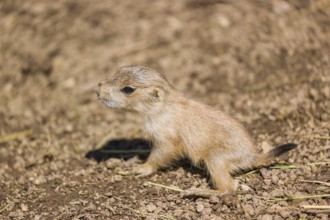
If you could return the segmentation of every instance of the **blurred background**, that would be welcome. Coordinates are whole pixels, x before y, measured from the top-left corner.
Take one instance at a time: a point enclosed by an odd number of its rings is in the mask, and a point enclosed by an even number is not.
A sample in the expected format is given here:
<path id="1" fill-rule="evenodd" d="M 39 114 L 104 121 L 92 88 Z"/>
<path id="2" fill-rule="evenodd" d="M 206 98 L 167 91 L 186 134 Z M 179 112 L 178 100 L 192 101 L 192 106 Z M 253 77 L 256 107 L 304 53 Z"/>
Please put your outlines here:
<path id="1" fill-rule="evenodd" d="M 103 138 L 141 138 L 140 119 L 131 114 L 117 113 L 104 108 L 98 102 L 93 88 L 122 65 L 145 65 L 158 70 L 164 74 L 177 90 L 184 92 L 187 96 L 220 109 L 241 120 L 255 138 L 260 149 L 288 142 L 298 143 L 300 149 L 291 153 L 289 162 L 308 163 L 329 159 L 330 101 L 330 2 L 326 0 L 272 0 L 268 1 L 200 0 L 169 1 L 69 0 L 48 1 L 42 0 L 1 0 L 0 5 L 0 186 L 0 207 L 6 207 L 1 212 L 3 216 L 51 219 L 66 214 L 73 217 L 79 214 L 83 208 L 91 204 L 108 204 L 94 194 L 73 194 L 73 191 L 92 191 L 100 194 L 112 187 L 121 193 L 118 197 L 125 201 L 125 188 L 134 188 L 138 182 L 121 179 L 108 182 L 103 180 L 117 175 L 113 166 L 98 165 L 83 156 L 94 149 Z M 192 219 L 205 215 L 207 219 L 222 213 L 223 218 L 237 216 L 248 218 L 260 216 L 265 213 L 261 211 L 250 213 L 241 207 L 231 213 L 229 204 L 227 210 L 213 208 L 211 212 L 185 211 L 177 215 Z M 192 182 L 176 182 L 175 175 L 190 175 L 188 171 L 159 174 L 161 179 L 188 189 Z M 134 208 L 143 207 L 154 198 L 154 189 L 140 188 L 145 203 L 129 206 Z M 329 178 L 329 169 L 315 167 L 313 171 L 300 174 L 307 178 L 314 178 L 318 175 Z M 119 207 L 117 211 L 99 214 L 98 219 L 124 215 L 125 209 Z M 205 177 L 196 176 L 196 182 L 207 185 Z M 247 186 L 263 177 L 259 176 L 247 181 Z M 234 198 L 241 205 L 248 201 L 244 198 Z M 91 185 L 75 184 L 82 178 Z M 70 203 L 75 195 L 80 199 L 78 203 Z M 294 215 L 303 216 L 307 214 L 296 210 Z M 303 187 L 297 191 L 310 192 Z M 282 190 L 295 192 L 296 188 Z M 276 181 L 270 187 L 277 188 Z M 73 187 L 66 190 L 63 185 Z M 186 210 L 185 204 L 179 208 Z M 126 166 L 117 161 L 120 167 Z"/>

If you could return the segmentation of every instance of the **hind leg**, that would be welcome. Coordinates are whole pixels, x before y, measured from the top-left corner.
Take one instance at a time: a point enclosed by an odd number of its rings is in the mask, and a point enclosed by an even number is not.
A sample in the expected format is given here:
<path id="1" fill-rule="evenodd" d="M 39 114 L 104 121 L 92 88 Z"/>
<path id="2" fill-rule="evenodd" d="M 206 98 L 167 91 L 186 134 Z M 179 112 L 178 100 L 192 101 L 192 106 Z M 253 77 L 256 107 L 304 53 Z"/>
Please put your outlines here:
<path id="1" fill-rule="evenodd" d="M 211 177 L 212 183 L 215 189 L 225 194 L 234 192 L 237 188 L 237 183 L 233 178 L 230 173 L 230 170 L 229 163 L 225 161 L 221 160 L 221 158 L 216 158 L 212 157 L 214 158 L 209 158 L 205 160 L 205 163 Z"/>

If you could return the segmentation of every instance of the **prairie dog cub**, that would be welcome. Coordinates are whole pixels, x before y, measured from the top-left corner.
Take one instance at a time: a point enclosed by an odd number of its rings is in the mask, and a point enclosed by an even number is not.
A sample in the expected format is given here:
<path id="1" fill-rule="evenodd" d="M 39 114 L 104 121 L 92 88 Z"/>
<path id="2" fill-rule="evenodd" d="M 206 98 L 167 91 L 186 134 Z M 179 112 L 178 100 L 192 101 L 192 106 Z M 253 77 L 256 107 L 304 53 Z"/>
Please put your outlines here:
<path id="1" fill-rule="evenodd" d="M 249 134 L 241 124 L 223 112 L 208 106 L 186 98 L 179 92 L 172 87 L 163 75 L 156 71 L 147 67 L 139 66 L 129 66 L 121 68 L 108 79 L 99 83 L 97 90 L 98 98 L 103 105 L 115 109 L 135 112 L 141 115 L 144 119 L 147 138 L 153 142 L 153 147 L 149 157 L 146 162 L 135 169 L 135 172 L 141 176 L 147 176 L 157 171 L 158 169 L 170 166 L 173 161 L 185 157 L 189 158 L 195 166 L 202 165 L 206 167 L 210 175 L 214 187 L 218 190 L 224 193 L 233 192 L 236 188 L 234 180 L 231 175 L 231 173 L 241 169 L 245 169 L 262 164 L 267 161 L 278 155 L 294 148 L 296 144 L 287 144 L 276 148 L 266 154 L 259 154 Z"/>

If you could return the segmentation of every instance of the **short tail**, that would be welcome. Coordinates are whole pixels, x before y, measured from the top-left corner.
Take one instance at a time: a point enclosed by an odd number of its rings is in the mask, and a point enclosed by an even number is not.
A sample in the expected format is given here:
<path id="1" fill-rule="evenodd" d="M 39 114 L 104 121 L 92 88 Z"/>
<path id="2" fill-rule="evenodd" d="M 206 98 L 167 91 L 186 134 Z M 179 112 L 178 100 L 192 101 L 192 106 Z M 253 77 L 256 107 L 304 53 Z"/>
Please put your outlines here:
<path id="1" fill-rule="evenodd" d="M 292 143 L 288 143 L 277 147 L 273 149 L 265 155 L 267 156 L 265 157 L 268 157 L 270 159 L 277 157 L 291 150 L 296 148 L 297 146 L 296 144 Z"/>
<path id="2" fill-rule="evenodd" d="M 258 162 L 257 161 L 257 166 L 261 166 L 266 164 L 268 163 L 275 158 L 287 152 L 296 148 L 297 146 L 296 144 L 292 143 L 286 143 L 288 144 L 281 145 L 276 147 L 267 153 L 260 156 Z"/>

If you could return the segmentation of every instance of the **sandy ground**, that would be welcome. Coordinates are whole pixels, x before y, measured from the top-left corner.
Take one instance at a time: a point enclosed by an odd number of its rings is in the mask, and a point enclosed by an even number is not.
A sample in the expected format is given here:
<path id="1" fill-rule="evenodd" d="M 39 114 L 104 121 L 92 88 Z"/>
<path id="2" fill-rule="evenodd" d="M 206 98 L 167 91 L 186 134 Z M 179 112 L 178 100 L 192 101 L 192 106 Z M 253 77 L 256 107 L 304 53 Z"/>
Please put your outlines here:
<path id="1" fill-rule="evenodd" d="M 146 1 L 62 0 L 56 1 L 34 0 L 1 0 L 0 5 L 0 168 L 0 219 L 263 219 L 328 219 L 329 209 L 314 209 L 305 206 L 330 206 L 329 195 L 317 198 L 294 199 L 298 196 L 330 194 L 330 187 L 323 183 L 330 181 L 330 2 L 326 0 L 219 1 L 215 0 L 157 1 Z M 238 175 L 240 186 L 236 194 L 222 197 L 200 198 L 183 198 L 178 191 L 152 185 L 148 182 L 185 189 L 194 188 L 211 188 L 205 171 L 194 168 L 186 161 L 146 178 L 137 178 L 129 173 L 136 162 L 133 158 L 125 160 L 119 156 L 132 157 L 125 153 L 118 156 L 97 149 L 146 150 L 148 146 L 141 138 L 141 120 L 134 115 L 110 111 L 99 104 L 93 89 L 97 83 L 120 66 L 134 64 L 146 65 L 163 72 L 174 87 L 192 98 L 220 109 L 242 121 L 254 137 L 259 148 L 267 150 L 271 147 L 289 142 L 297 143 L 299 148 L 278 159 L 296 165 L 278 168 L 268 167 L 249 173 Z M 290 197 L 288 201 L 270 201 L 278 197 Z M 319 183 L 301 182 L 304 180 L 323 181 Z"/>

